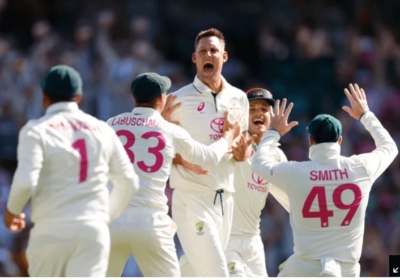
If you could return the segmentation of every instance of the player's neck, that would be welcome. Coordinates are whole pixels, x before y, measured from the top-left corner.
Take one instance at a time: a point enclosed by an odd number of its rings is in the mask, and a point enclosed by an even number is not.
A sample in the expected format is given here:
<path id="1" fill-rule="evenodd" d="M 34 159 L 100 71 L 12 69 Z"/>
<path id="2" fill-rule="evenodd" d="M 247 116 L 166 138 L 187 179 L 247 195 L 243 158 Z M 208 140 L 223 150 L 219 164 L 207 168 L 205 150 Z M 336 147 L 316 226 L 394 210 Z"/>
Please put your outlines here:
<path id="1" fill-rule="evenodd" d="M 222 91 L 223 83 L 223 81 L 222 76 L 219 76 L 219 77 L 213 80 L 209 80 L 209 81 L 202 80 L 202 82 L 208 86 L 212 91 L 218 94 L 218 93 Z"/>
<path id="2" fill-rule="evenodd" d="M 261 141 L 263 134 L 257 134 L 257 136 L 254 140 L 254 143 L 258 146 Z"/>

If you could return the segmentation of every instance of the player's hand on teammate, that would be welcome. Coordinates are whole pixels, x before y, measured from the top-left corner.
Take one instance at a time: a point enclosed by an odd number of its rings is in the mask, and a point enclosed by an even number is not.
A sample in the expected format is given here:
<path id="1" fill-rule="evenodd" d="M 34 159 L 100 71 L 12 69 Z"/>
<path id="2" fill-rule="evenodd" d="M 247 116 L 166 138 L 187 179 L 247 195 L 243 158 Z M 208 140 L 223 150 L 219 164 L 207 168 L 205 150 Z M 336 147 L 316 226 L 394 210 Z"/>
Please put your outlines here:
<path id="1" fill-rule="evenodd" d="M 173 164 L 176 164 L 184 166 L 185 168 L 194 172 L 197 174 L 202 175 L 209 175 L 209 171 L 208 170 L 204 170 L 200 165 L 193 164 L 183 159 L 181 155 L 180 154 L 176 154 L 175 158 L 173 160 Z"/>
<path id="2" fill-rule="evenodd" d="M 255 139 L 257 135 L 252 135 L 249 139 L 246 132 L 246 138 L 243 134 L 235 141 L 231 146 L 231 150 L 227 152 L 232 154 L 235 161 L 240 162 L 245 160 L 251 156 L 253 151 L 251 146 Z"/>
<path id="3" fill-rule="evenodd" d="M 359 88 L 357 84 L 356 83 L 353 87 L 353 84 L 349 84 L 349 87 L 351 92 L 351 94 L 347 88 L 344 91 L 347 97 L 350 102 L 351 108 L 347 106 L 343 106 L 342 109 L 348 113 L 349 113 L 349 115 L 359 121 L 361 117 L 365 112 L 369 111 L 369 107 L 368 106 L 366 96 L 364 90 Z"/>
<path id="4" fill-rule="evenodd" d="M 225 111 L 224 115 L 225 119 L 224 118 L 223 133 L 223 137 L 227 139 L 230 146 L 234 139 L 235 139 L 240 136 L 241 130 L 241 125 L 243 118 L 243 114 L 238 114 L 233 121 L 230 121 L 228 117 L 229 113 L 228 111 Z"/>
<path id="5" fill-rule="evenodd" d="M 182 158 L 182 165 L 186 168 L 194 172 L 199 175 L 209 175 L 209 171 L 204 169 L 199 165 L 195 164 L 193 164 L 187 161 Z"/>
<path id="6" fill-rule="evenodd" d="M 172 106 L 173 102 L 176 100 L 177 96 L 169 95 L 168 94 L 165 106 L 161 114 L 164 119 L 169 122 L 179 125 L 181 123 L 178 121 L 171 121 L 170 118 L 171 114 L 177 109 L 181 106 L 181 103 L 178 103 Z"/>
<path id="7" fill-rule="evenodd" d="M 11 232 L 16 233 L 20 232 L 21 231 L 25 228 L 26 224 L 24 220 L 25 216 L 24 212 L 19 215 L 15 215 L 10 212 L 7 209 L 4 218 L 4 222 L 6 226 Z"/>
<path id="8" fill-rule="evenodd" d="M 281 105 L 279 100 L 277 100 L 273 109 L 271 105 L 271 117 L 270 128 L 273 129 L 277 130 L 281 136 L 282 136 L 291 130 L 294 126 L 298 125 L 298 121 L 293 121 L 288 124 L 288 119 L 291 111 L 293 107 L 293 103 L 290 103 L 288 107 L 286 108 L 287 99 L 284 98 Z"/>

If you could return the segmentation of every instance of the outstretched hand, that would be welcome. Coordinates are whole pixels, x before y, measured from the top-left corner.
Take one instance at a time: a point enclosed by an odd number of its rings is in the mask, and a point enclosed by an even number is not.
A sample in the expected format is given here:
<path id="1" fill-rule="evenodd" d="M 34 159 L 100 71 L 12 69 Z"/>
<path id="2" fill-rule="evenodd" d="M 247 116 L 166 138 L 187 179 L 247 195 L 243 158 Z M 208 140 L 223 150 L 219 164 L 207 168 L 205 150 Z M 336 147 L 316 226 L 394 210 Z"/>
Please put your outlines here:
<path id="1" fill-rule="evenodd" d="M 176 100 L 177 96 L 169 95 L 168 94 L 165 106 L 162 112 L 161 113 L 162 117 L 167 121 L 173 123 L 177 125 L 181 124 L 180 123 L 179 121 L 171 121 L 170 118 L 171 114 L 177 109 L 181 106 L 181 103 L 178 103 L 172 106 L 173 102 Z"/>
<path id="2" fill-rule="evenodd" d="M 280 107 L 280 100 L 277 100 L 275 105 L 273 109 L 271 105 L 270 113 L 271 111 L 271 117 L 270 128 L 273 129 L 277 130 L 281 136 L 282 136 L 291 130 L 294 126 L 298 125 L 298 121 L 293 121 L 288 124 L 287 122 L 290 114 L 293 107 L 293 103 L 290 103 L 288 107 L 286 108 L 287 99 L 284 98 L 282 103 Z"/>
<path id="3" fill-rule="evenodd" d="M 356 83 L 353 87 L 353 84 L 349 84 L 349 86 L 351 93 L 349 92 L 347 88 L 344 91 L 347 97 L 350 102 L 351 108 L 347 106 L 343 106 L 342 109 L 348 113 L 349 115 L 357 120 L 360 120 L 361 116 L 366 112 L 370 110 L 369 109 L 367 102 L 366 97 L 364 90 L 359 88 L 357 84 Z"/>

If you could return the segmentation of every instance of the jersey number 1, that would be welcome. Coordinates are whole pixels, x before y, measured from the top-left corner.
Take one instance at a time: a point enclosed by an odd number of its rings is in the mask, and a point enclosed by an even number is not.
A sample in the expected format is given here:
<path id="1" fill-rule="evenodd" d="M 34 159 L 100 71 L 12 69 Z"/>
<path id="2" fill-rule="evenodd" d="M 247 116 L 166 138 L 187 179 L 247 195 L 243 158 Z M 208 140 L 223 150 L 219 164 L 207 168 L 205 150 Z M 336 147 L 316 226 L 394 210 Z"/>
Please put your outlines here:
<path id="1" fill-rule="evenodd" d="M 83 139 L 79 139 L 72 144 L 72 148 L 76 150 L 80 153 L 81 158 L 80 163 L 80 168 L 79 183 L 86 181 L 87 177 L 88 162 L 87 157 L 87 151 L 86 146 L 85 139 L 81 138 Z"/>
<path id="2" fill-rule="evenodd" d="M 333 195 L 333 202 L 336 207 L 342 210 L 349 210 L 344 220 L 342 221 L 341 226 L 349 226 L 359 206 L 361 201 L 362 195 L 361 189 L 357 185 L 353 184 L 344 184 L 339 186 L 334 190 Z M 331 210 L 328 210 L 327 205 L 326 195 L 324 186 L 316 186 L 311 189 L 311 191 L 307 197 L 303 207 L 302 212 L 304 218 L 320 218 L 321 222 L 321 227 L 329 227 L 329 217 L 333 217 L 335 213 Z M 349 205 L 344 204 L 341 198 L 342 193 L 346 190 L 351 190 L 354 194 L 354 200 Z M 312 204 L 316 197 L 318 198 L 319 211 L 310 212 Z"/>

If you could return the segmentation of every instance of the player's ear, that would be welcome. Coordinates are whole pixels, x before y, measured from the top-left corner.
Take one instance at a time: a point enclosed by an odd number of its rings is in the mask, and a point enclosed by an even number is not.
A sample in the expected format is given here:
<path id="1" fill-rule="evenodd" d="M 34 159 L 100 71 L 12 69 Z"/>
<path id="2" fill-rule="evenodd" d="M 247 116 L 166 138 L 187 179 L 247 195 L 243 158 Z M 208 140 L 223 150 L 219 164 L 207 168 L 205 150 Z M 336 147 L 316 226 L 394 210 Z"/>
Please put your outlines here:
<path id="1" fill-rule="evenodd" d="M 75 97 L 74 101 L 78 104 L 79 104 L 82 98 L 82 93 L 81 93 Z"/>
<path id="2" fill-rule="evenodd" d="M 47 107 L 51 105 L 51 101 L 46 92 L 44 91 L 42 91 L 42 103 L 44 108 L 47 109 Z"/>
<path id="3" fill-rule="evenodd" d="M 310 134 L 309 135 L 309 145 L 312 146 L 315 144 L 314 140 Z"/>
<path id="4" fill-rule="evenodd" d="M 344 137 L 340 136 L 337 143 L 340 145 L 341 145 L 343 138 Z"/>
<path id="5" fill-rule="evenodd" d="M 192 62 L 195 63 L 196 63 L 196 53 L 193 53 L 192 56 Z"/>
<path id="6" fill-rule="evenodd" d="M 223 61 L 224 63 L 227 62 L 228 58 L 228 54 L 225 50 L 224 52 L 223 55 Z"/>

